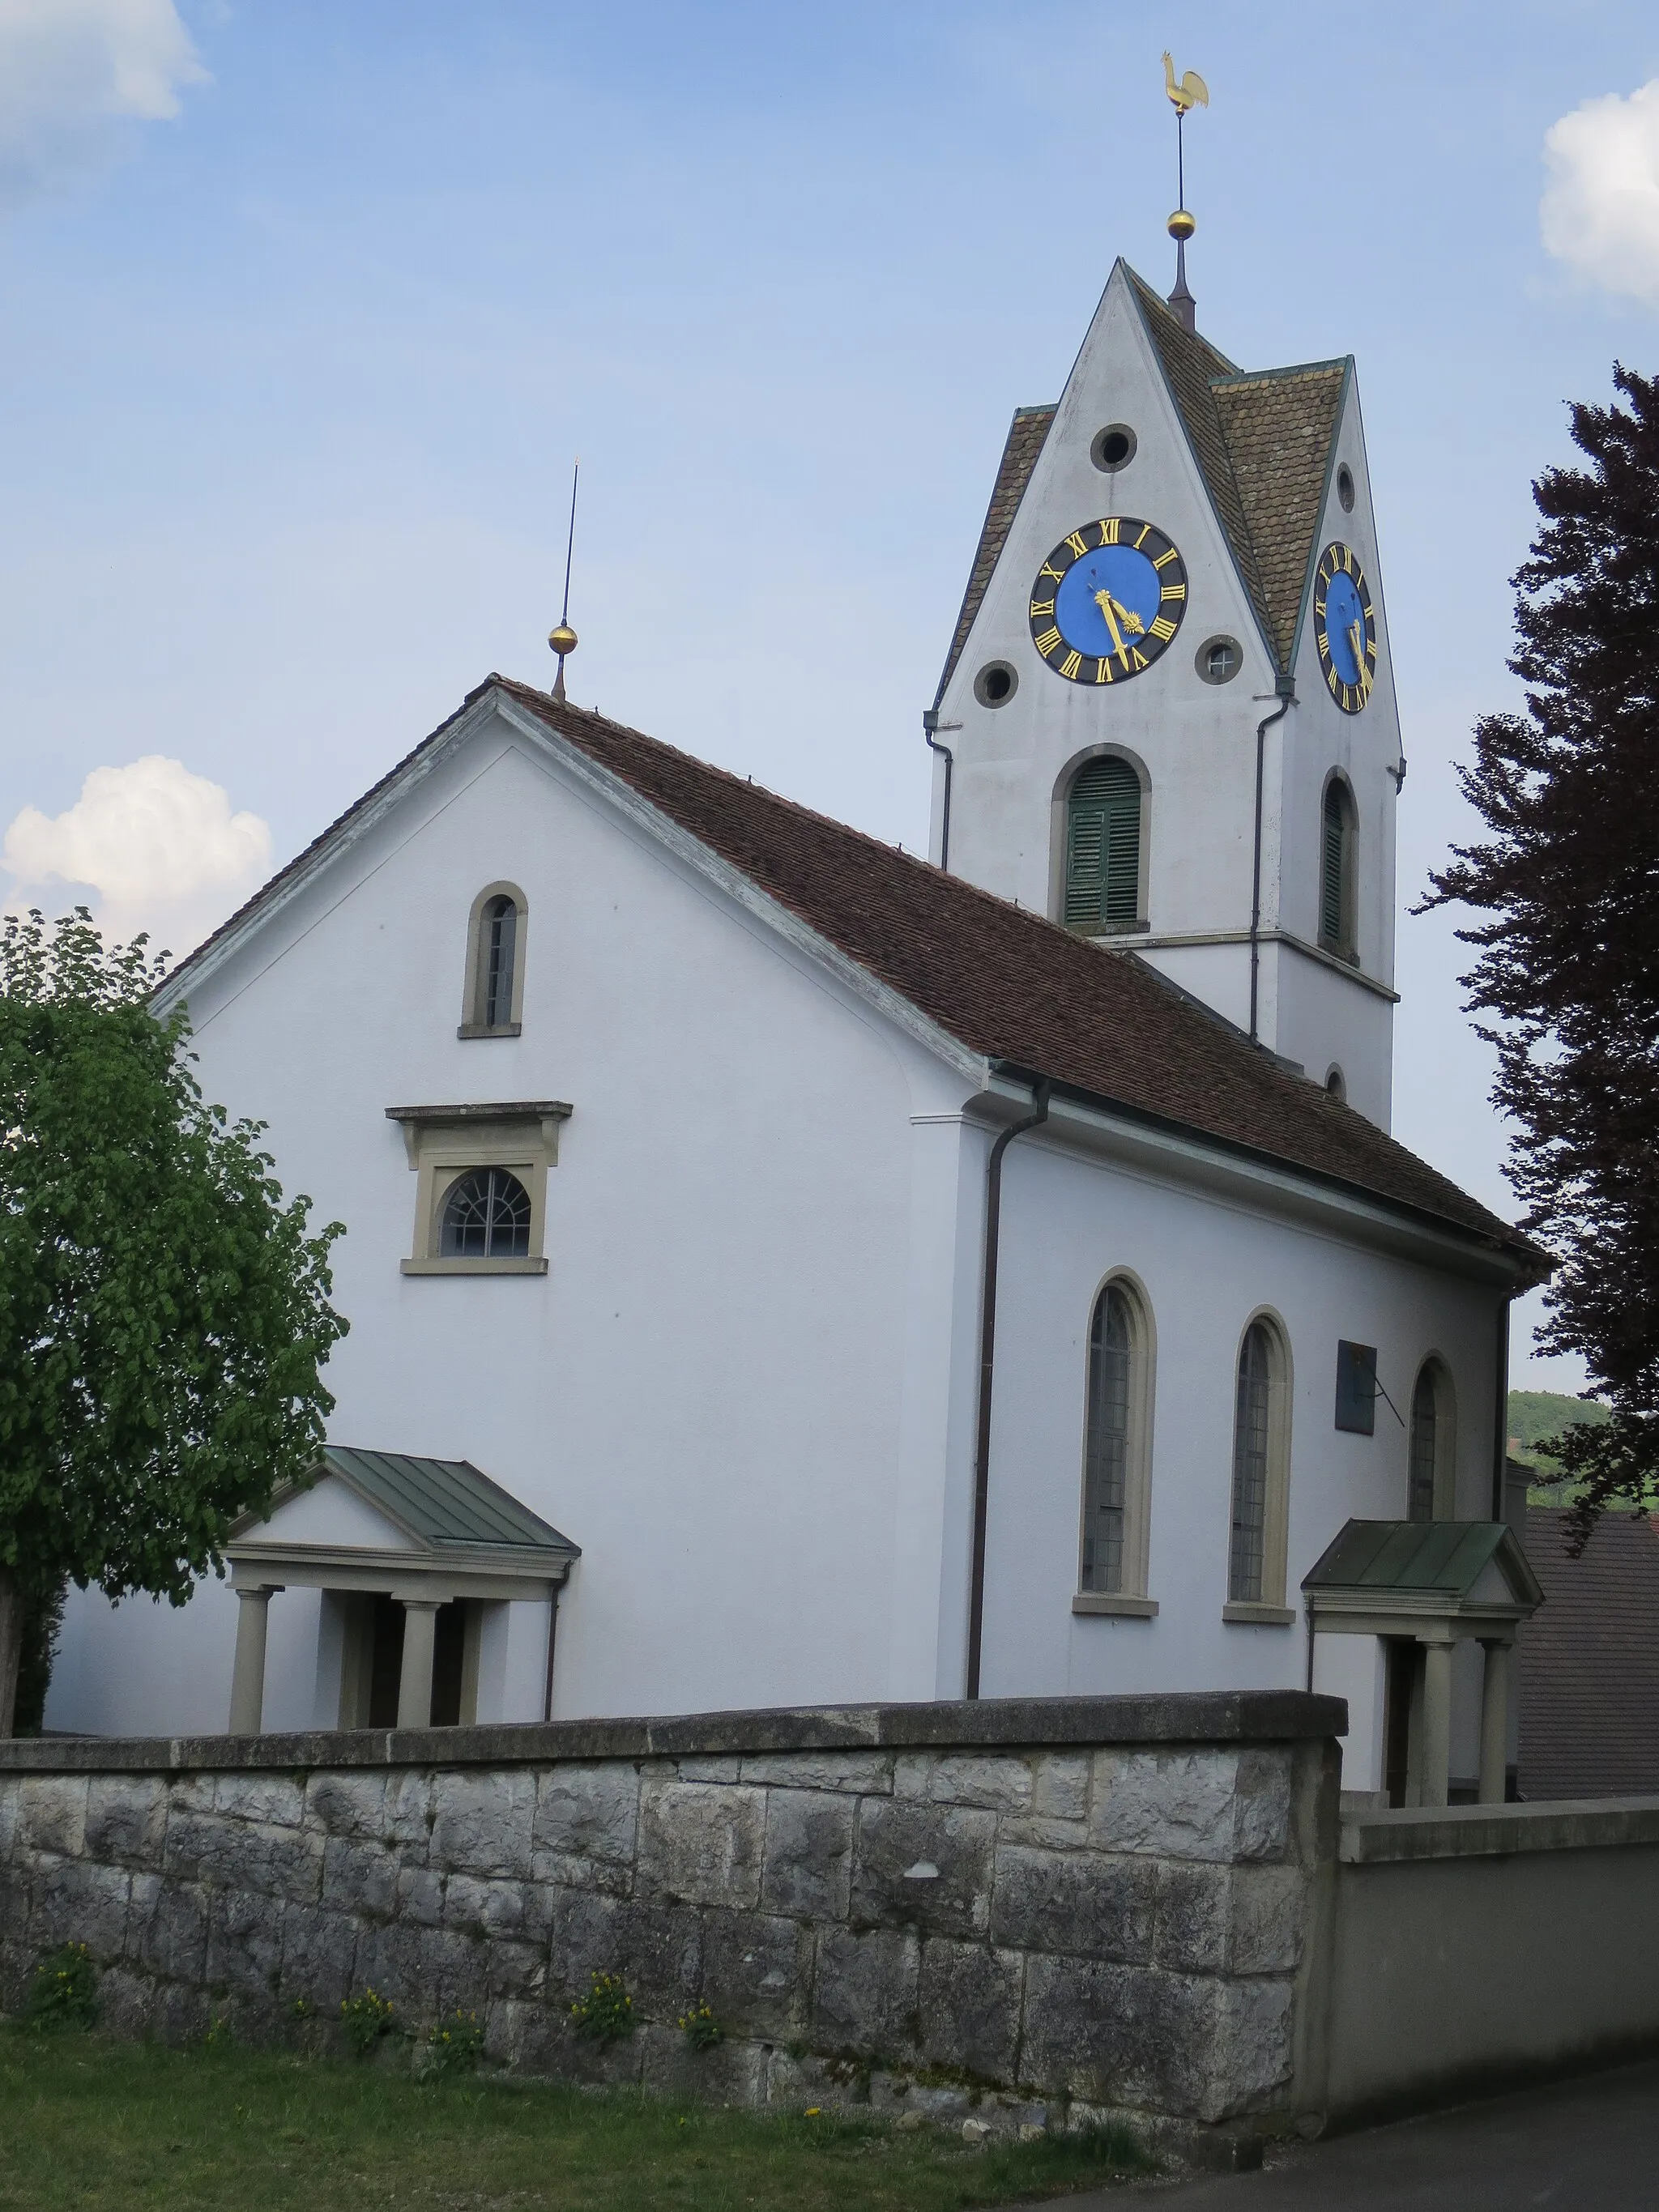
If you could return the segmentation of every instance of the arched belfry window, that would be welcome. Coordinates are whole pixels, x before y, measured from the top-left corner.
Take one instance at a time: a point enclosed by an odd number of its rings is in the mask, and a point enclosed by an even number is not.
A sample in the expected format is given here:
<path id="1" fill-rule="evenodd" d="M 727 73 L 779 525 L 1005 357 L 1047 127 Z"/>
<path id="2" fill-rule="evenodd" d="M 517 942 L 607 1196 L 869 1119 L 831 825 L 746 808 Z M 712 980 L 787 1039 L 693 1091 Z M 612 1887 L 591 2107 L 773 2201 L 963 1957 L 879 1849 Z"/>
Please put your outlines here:
<path id="1" fill-rule="evenodd" d="M 1128 762 L 1115 757 L 1101 757 L 1087 763 L 1076 777 L 1067 799 L 1064 919 L 1066 927 L 1085 934 L 1133 929 L 1139 918 L 1143 793 L 1139 776 Z"/>
<path id="2" fill-rule="evenodd" d="M 1115 1280 L 1101 1290 L 1093 1310 L 1089 1343 L 1079 1590 L 1103 1598 L 1143 1597 L 1146 1586 L 1150 1470 L 1151 1382 L 1151 1328 L 1145 1310 L 1129 1285 Z"/>
<path id="3" fill-rule="evenodd" d="M 1236 1382 L 1229 1574 L 1229 1609 L 1240 1618 L 1284 1608 L 1288 1495 L 1289 1396 L 1288 1366 L 1283 1340 L 1272 1322 L 1259 1317 L 1247 1328 L 1239 1351 Z"/>
<path id="4" fill-rule="evenodd" d="M 1356 826 L 1354 804 L 1350 789 L 1340 776 L 1333 775 L 1326 787 L 1322 805 L 1320 861 L 1319 940 L 1322 948 L 1348 960 L 1355 957 L 1355 866 Z"/>
<path id="5" fill-rule="evenodd" d="M 510 884 L 489 885 L 474 902 L 470 919 L 467 952 L 467 984 L 459 1033 L 463 1037 L 517 1036 L 521 1028 L 526 905 L 522 893 Z"/>
<path id="6" fill-rule="evenodd" d="M 1431 1358 L 1420 1368 L 1413 1390 L 1409 1431 L 1407 1513 L 1413 1522 L 1451 1517 L 1454 1510 L 1454 1465 L 1455 1415 L 1449 1377 L 1442 1362 Z"/>

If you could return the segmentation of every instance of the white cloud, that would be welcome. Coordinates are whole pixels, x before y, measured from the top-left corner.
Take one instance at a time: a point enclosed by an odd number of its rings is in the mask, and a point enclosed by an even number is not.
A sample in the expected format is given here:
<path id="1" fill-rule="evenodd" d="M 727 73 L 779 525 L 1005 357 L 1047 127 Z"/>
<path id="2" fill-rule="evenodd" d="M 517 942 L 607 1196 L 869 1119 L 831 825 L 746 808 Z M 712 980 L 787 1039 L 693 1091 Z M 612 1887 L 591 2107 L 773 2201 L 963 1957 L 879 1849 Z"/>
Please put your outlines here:
<path id="1" fill-rule="evenodd" d="M 0 0 L 0 205 L 15 204 L 100 166 L 118 150 L 123 130 L 131 123 L 168 119 L 179 114 L 180 89 L 207 77 L 173 0 Z"/>
<path id="2" fill-rule="evenodd" d="M 1659 306 L 1659 77 L 1625 98 L 1614 94 L 1589 100 L 1553 125 L 1545 137 L 1545 156 L 1549 176 L 1540 206 L 1540 228 L 1545 250 L 1607 290 Z"/>
<path id="3" fill-rule="evenodd" d="M 26 806 L 7 828 L 0 856 L 15 880 L 15 902 L 52 903 L 43 894 L 50 885 L 87 887 L 106 936 L 125 939 L 143 928 L 180 954 L 237 906 L 270 869 L 270 837 L 267 823 L 247 811 L 233 814 L 226 790 L 170 758 L 152 754 L 123 767 L 100 767 L 86 776 L 78 801 L 54 818 Z"/>

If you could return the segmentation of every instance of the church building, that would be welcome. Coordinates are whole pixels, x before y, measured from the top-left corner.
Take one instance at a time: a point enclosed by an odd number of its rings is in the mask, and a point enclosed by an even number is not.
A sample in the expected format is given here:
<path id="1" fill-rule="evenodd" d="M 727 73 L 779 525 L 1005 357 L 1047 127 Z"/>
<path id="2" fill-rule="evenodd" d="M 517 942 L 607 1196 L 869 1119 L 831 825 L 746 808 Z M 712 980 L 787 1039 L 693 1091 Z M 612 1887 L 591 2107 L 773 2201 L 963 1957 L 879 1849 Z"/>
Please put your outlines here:
<path id="1" fill-rule="evenodd" d="M 181 1610 L 72 1592 L 46 1724 L 122 1735 L 498 1722 L 838 1702 L 1316 1686 L 1349 1698 L 1345 1783 L 1377 1791 L 1408 1734 L 1421 1796 L 1502 1777 L 1506 1653 L 1535 1590 L 1500 1521 L 1508 1303 L 1547 1270 L 1545 1255 L 1390 1139 L 1395 808 L 1405 769 L 1353 362 L 1241 371 L 1120 261 L 1058 403 L 1015 413 L 933 708 L 931 858 L 910 856 L 554 695 L 494 675 L 173 973 L 160 1003 L 187 1006 L 206 1095 L 265 1122 L 282 1182 L 339 1221 L 335 1299 L 352 1324 L 327 1376 L 338 1402 L 316 1479 L 235 1533 L 229 1567 Z"/>

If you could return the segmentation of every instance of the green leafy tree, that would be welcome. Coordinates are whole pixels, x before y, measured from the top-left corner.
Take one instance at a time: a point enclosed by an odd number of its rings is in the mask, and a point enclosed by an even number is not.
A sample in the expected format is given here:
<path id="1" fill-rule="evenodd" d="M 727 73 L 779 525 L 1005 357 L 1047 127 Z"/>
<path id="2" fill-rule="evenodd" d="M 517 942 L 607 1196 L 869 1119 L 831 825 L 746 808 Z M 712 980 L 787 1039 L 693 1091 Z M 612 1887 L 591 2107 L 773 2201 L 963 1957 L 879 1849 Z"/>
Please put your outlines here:
<path id="1" fill-rule="evenodd" d="M 263 1128 L 205 1103 L 191 1071 L 183 1012 L 159 1020 L 150 1004 L 163 964 L 136 943 L 106 949 L 84 908 L 49 926 L 38 913 L 8 918 L 0 936 L 0 1736 L 12 1731 L 24 1613 L 70 1580 L 118 1597 L 142 1590 L 182 1604 L 219 1555 L 234 1520 L 316 1463 L 331 1401 L 319 1371 L 347 1324 L 331 1307 L 328 1254 L 340 1225 L 307 1235 L 308 1200 L 286 1201 L 257 1142 Z"/>
<path id="2" fill-rule="evenodd" d="M 1463 902 L 1484 918 L 1458 933 L 1480 951 L 1466 985 L 1499 1059 L 1493 1101 L 1516 1121 L 1508 1172 L 1528 1209 L 1527 1222 L 1562 1255 L 1544 1340 L 1549 1349 L 1581 1353 L 1609 1417 L 1574 1422 L 1536 1447 L 1583 1487 L 1577 1508 L 1580 1547 L 1601 1507 L 1620 1498 L 1650 1505 L 1659 1498 L 1659 384 L 1616 365 L 1614 404 L 1573 406 L 1571 433 L 1588 465 L 1547 471 L 1533 487 L 1543 526 L 1516 579 L 1517 650 L 1510 665 L 1525 686 L 1525 714 L 1489 714 L 1476 724 L 1474 763 L 1461 772 L 1464 790 L 1492 835 L 1487 842 L 1456 850 L 1426 903 Z"/>

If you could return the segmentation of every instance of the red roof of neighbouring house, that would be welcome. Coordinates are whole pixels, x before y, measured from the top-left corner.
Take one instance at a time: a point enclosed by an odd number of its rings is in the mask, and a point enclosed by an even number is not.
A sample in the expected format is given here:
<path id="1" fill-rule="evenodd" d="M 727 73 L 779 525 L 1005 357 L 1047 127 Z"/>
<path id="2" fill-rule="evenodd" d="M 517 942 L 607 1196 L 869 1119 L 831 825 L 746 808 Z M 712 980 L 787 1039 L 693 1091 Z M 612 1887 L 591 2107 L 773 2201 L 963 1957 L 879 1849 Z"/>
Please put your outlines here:
<path id="1" fill-rule="evenodd" d="M 1519 1631 L 1521 1689 L 1518 1785 L 1527 1800 L 1616 1796 L 1659 1792 L 1659 1535 L 1648 1515 L 1608 1511 L 1598 1520 L 1583 1556 L 1574 1560 L 1566 1551 L 1568 1514 L 1563 1510 L 1531 1507 L 1526 1516 L 1525 1549 L 1545 1593 L 1545 1603 Z"/>

